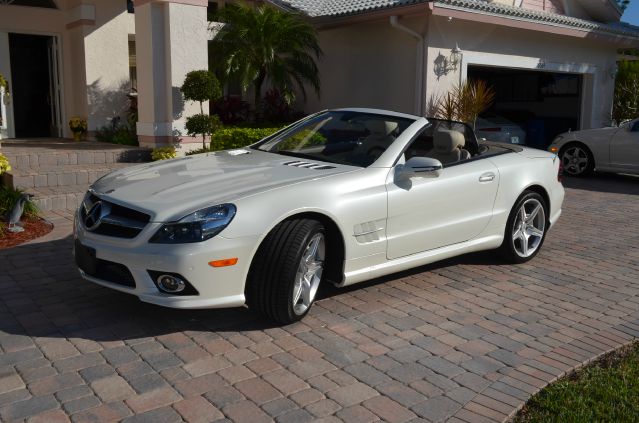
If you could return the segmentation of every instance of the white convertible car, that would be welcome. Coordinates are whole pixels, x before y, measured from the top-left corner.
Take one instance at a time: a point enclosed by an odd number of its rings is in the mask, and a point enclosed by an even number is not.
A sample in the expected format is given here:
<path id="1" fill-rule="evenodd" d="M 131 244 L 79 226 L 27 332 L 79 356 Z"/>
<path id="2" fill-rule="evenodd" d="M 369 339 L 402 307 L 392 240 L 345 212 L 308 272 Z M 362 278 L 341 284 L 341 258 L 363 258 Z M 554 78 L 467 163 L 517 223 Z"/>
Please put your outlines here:
<path id="1" fill-rule="evenodd" d="M 198 155 L 119 170 L 100 179 L 90 189 L 75 217 L 75 258 L 83 278 L 92 282 L 137 296 L 143 301 L 173 308 L 209 308 L 247 305 L 281 323 L 296 321 L 307 313 L 322 282 L 345 286 L 469 252 L 499 248 L 510 261 L 525 262 L 537 254 L 550 227 L 560 216 L 564 190 L 558 179 L 559 159 L 548 152 L 501 144 L 479 144 L 470 128 L 460 123 L 432 120 L 410 115 L 371 109 L 343 109 L 318 112 L 247 148 Z"/>
<path id="2" fill-rule="evenodd" d="M 550 151 L 558 154 L 561 158 L 564 171 L 568 174 L 574 176 L 585 176 L 594 170 L 619 173 L 639 174 L 639 118 L 625 123 L 618 127 L 610 127 L 569 132 L 561 134 L 555 138 L 549 147 Z"/>

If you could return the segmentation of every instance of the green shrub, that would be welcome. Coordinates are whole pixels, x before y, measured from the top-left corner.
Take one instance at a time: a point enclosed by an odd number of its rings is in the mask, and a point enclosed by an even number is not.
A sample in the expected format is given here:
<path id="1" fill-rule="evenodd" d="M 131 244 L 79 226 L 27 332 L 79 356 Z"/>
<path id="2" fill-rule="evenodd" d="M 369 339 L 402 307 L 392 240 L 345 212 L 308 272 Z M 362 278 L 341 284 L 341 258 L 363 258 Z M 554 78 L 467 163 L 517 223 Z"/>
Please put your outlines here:
<path id="1" fill-rule="evenodd" d="M 96 131 L 95 136 L 98 141 L 116 144 L 125 145 L 138 146 L 138 140 L 135 128 L 135 122 L 121 123 L 121 118 L 114 118 L 111 124 L 112 125 L 104 126 Z"/>
<path id="2" fill-rule="evenodd" d="M 213 133 L 221 127 L 221 123 L 219 117 L 215 115 L 199 114 L 187 117 L 186 121 L 185 128 L 189 136 L 196 136 L 200 134 L 204 137 Z M 205 138 L 202 139 L 205 143 Z"/>
<path id="3" fill-rule="evenodd" d="M 186 154 L 191 155 L 206 152 L 224 150 L 244 147 L 254 143 L 280 130 L 282 128 L 259 128 L 237 127 L 223 127 L 212 134 L 209 148 L 193 151 Z"/>
<path id="4" fill-rule="evenodd" d="M 153 149 L 151 155 L 153 161 L 164 160 L 175 158 L 177 155 L 175 147 L 171 146 L 161 147 Z"/>
<path id="5" fill-rule="evenodd" d="M 195 70 L 187 73 L 185 80 L 181 88 L 180 88 L 186 100 L 200 102 L 201 113 L 203 113 L 202 106 L 203 101 L 215 100 L 221 97 L 222 93 L 219 82 L 213 73 L 207 70 Z"/>
<path id="6" fill-rule="evenodd" d="M 0 187 L 0 217 L 6 217 L 22 194 L 24 192 L 20 190 L 4 187 Z M 30 217 L 38 217 L 39 211 L 33 202 L 27 202 L 24 207 L 23 216 Z"/>

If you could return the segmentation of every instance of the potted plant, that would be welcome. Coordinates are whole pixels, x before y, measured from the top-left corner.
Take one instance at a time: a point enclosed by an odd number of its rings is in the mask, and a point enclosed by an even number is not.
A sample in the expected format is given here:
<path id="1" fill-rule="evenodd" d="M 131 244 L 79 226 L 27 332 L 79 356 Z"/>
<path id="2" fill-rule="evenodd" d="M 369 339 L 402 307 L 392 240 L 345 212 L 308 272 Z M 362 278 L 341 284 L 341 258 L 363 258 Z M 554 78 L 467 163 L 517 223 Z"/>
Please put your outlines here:
<path id="1" fill-rule="evenodd" d="M 84 133 L 86 133 L 87 129 L 87 123 L 86 119 L 79 117 L 72 117 L 69 122 L 69 127 L 73 133 L 73 137 L 75 141 L 81 141 Z"/>

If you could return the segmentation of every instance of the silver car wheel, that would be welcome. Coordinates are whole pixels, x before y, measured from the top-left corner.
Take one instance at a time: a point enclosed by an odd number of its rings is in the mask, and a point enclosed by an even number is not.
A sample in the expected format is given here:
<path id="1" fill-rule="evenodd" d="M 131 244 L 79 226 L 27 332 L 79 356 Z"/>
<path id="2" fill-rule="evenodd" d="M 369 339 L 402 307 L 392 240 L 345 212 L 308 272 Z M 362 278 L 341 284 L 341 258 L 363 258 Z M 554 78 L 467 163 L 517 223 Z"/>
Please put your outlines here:
<path id="1" fill-rule="evenodd" d="M 587 151 L 582 148 L 578 146 L 569 146 L 565 151 L 562 156 L 562 164 L 564 169 L 568 174 L 573 175 L 579 175 L 583 173 L 587 170 L 589 163 L 590 158 Z"/>
<path id="2" fill-rule="evenodd" d="M 534 254 L 540 245 L 544 235 L 546 224 L 546 219 L 543 205 L 537 199 L 531 198 L 524 202 L 518 211 L 513 227 L 512 240 L 515 252 L 522 258 L 527 258 Z"/>
<path id="3" fill-rule="evenodd" d="M 294 312 L 298 315 L 302 315 L 306 312 L 313 302 L 321 281 L 323 272 L 325 255 L 325 239 L 323 233 L 317 233 L 311 238 L 306 247 L 299 264 L 293 289 L 292 303 Z"/>

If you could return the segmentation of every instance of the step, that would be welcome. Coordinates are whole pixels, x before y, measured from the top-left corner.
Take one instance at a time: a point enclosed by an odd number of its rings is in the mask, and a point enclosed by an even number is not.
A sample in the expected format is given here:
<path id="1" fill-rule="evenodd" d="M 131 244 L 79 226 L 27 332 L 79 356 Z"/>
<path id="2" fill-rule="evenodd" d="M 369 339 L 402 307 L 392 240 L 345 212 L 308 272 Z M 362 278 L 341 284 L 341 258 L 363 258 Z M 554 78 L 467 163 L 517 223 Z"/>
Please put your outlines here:
<path id="1" fill-rule="evenodd" d="M 88 184 L 71 185 L 54 187 L 36 187 L 25 190 L 34 196 L 31 201 L 43 212 L 52 211 L 59 211 L 66 210 L 73 211 L 80 205 L 90 185 Z"/>
<path id="2" fill-rule="evenodd" d="M 44 166 L 84 165 L 120 163 L 137 163 L 150 161 L 150 154 L 149 150 L 139 149 L 116 149 L 103 151 L 99 150 L 73 151 L 39 151 L 30 153 L 26 152 L 15 152 L 8 148 L 3 147 L 2 152 L 9 160 L 13 169 L 22 170 L 32 169 Z"/>
<path id="3" fill-rule="evenodd" d="M 71 185 L 91 184 L 101 177 L 113 171 L 133 165 L 133 163 L 108 163 L 104 164 L 82 165 L 44 166 L 36 168 L 16 169 L 9 172 L 10 176 L 6 179 L 9 186 L 23 190 L 31 188 L 64 186 Z"/>
<path id="4" fill-rule="evenodd" d="M 150 161 L 151 150 L 146 148 L 120 145 L 95 141 L 75 142 L 63 139 L 32 139 L 28 140 L 11 139 L 0 141 L 0 152 L 9 159 L 13 169 L 23 169 L 36 168 L 40 166 L 52 166 L 85 164 L 89 165 L 122 162 L 145 162 Z"/>

